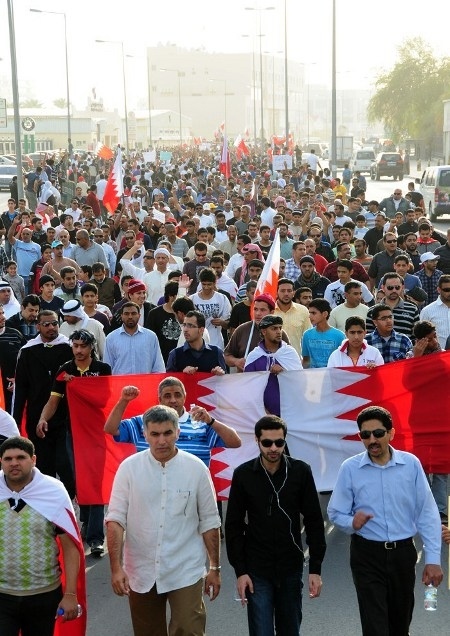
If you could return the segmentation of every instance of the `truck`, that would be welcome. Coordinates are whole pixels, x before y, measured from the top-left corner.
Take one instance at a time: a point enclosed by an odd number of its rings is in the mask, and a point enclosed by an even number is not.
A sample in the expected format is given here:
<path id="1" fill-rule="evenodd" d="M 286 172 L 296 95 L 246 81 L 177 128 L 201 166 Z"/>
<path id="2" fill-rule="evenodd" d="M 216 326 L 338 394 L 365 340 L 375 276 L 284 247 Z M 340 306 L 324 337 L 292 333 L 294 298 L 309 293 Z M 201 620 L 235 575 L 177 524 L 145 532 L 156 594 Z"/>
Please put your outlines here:
<path id="1" fill-rule="evenodd" d="M 353 136 L 336 136 L 336 160 L 338 168 L 343 168 L 346 163 L 349 163 L 354 151 L 353 144 Z M 332 143 L 330 145 L 330 165 L 333 157 L 333 152 Z"/>

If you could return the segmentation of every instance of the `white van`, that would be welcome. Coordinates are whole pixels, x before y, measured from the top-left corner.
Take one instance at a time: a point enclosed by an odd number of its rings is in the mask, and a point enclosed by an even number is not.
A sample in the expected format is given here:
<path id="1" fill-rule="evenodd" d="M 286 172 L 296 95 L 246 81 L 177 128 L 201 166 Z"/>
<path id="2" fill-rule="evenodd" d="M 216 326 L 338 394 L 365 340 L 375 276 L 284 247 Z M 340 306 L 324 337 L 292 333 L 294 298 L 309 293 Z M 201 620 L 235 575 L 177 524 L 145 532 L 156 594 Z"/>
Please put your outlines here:
<path id="1" fill-rule="evenodd" d="M 355 151 L 350 161 L 349 167 L 353 172 L 358 171 L 362 172 L 370 173 L 371 165 L 375 160 L 375 151 L 371 148 L 364 148 Z"/>
<path id="2" fill-rule="evenodd" d="M 440 216 L 444 214 L 450 214 L 450 165 L 432 166 L 425 169 L 420 180 L 420 190 L 422 194 L 426 211 L 431 221 L 435 221 Z"/>

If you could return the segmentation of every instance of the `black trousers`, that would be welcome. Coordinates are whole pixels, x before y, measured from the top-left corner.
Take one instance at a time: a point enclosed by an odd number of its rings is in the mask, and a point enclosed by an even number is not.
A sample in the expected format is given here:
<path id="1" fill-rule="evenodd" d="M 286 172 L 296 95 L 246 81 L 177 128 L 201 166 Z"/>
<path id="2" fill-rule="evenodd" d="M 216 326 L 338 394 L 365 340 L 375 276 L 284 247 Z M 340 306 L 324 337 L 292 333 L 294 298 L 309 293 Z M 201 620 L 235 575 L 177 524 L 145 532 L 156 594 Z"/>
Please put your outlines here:
<path id="1" fill-rule="evenodd" d="M 49 592 L 27 596 L 16 596 L 0 593 L 0 632 L 1 636 L 18 636 L 20 631 L 21 636 L 53 636 L 55 625 L 55 618 L 57 607 L 62 597 L 62 590 L 60 586 L 56 590 Z"/>
<path id="2" fill-rule="evenodd" d="M 46 434 L 45 438 L 38 438 L 35 430 L 27 425 L 27 433 L 29 438 L 35 446 L 36 456 L 36 466 L 44 474 L 54 477 L 58 475 L 68 492 L 71 499 L 75 498 L 75 480 L 68 453 L 66 441 L 67 435 L 67 430 L 66 426 L 61 426 L 50 428 Z"/>
<path id="3" fill-rule="evenodd" d="M 381 542 L 365 540 L 357 535 L 353 535 L 350 550 L 350 562 L 353 579 L 357 594 L 363 636 L 408 636 L 414 605 L 415 570 L 417 554 L 413 541 L 400 542 L 395 549 L 386 549 Z"/>

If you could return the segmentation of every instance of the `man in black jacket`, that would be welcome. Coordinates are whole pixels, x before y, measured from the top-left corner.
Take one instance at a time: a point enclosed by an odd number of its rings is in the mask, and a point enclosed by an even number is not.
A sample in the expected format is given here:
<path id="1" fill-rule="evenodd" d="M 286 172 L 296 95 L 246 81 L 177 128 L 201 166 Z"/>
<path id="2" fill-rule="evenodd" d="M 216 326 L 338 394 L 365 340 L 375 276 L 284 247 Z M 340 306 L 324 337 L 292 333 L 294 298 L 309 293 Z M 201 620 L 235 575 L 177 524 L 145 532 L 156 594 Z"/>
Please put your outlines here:
<path id="1" fill-rule="evenodd" d="M 305 527 L 307 544 L 309 548 L 309 574 L 308 585 L 310 598 L 317 598 L 322 590 L 321 567 L 326 548 L 323 519 L 316 489 L 310 466 L 302 461 L 286 456 L 285 449 L 287 428 L 285 422 L 277 416 L 269 415 L 261 418 L 255 425 L 255 435 L 260 454 L 257 458 L 242 464 L 234 471 L 229 498 L 225 527 L 226 544 L 229 561 L 237 575 L 237 592 L 243 605 L 247 604 L 249 633 L 253 636 L 269 633 L 266 627 L 275 624 L 277 634 L 299 634 L 302 616 L 302 575 L 304 564 L 304 556 L 301 535 L 301 515 Z"/>
<path id="2" fill-rule="evenodd" d="M 67 423 L 60 406 L 49 422 L 49 428 L 44 440 L 37 436 L 36 429 L 42 410 L 50 395 L 55 377 L 60 366 L 72 358 L 72 350 L 66 337 L 59 334 L 58 318 L 55 312 L 48 310 L 39 311 L 36 325 L 39 335 L 25 344 L 20 351 L 16 367 L 13 416 L 19 426 L 26 408 L 26 428 L 27 436 L 35 446 L 37 458 L 37 466 L 42 473 L 55 477 L 57 473 L 73 500 L 75 493 L 75 484 L 66 446 Z"/>

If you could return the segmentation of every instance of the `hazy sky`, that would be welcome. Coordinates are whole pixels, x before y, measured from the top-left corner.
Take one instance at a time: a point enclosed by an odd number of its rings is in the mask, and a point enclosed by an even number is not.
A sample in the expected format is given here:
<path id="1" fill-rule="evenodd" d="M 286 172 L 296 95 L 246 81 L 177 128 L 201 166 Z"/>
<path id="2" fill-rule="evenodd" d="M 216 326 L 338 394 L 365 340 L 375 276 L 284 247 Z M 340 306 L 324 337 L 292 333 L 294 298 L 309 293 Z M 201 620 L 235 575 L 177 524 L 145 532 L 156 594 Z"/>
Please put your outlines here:
<path id="1" fill-rule="evenodd" d="M 258 22 L 260 14 L 263 50 L 275 52 L 284 49 L 284 0 L 229 0 L 222 2 L 215 0 L 166 0 L 162 2 L 138 0 L 121 3 L 116 0 L 14 0 L 18 70 L 22 100 L 31 95 L 49 106 L 55 98 L 65 97 L 65 68 L 63 22 L 62 16 L 31 13 L 30 8 L 64 12 L 67 16 L 71 102 L 77 107 L 84 106 L 93 86 L 107 106 L 123 109 L 122 72 L 120 46 L 111 44 L 95 44 L 95 38 L 124 41 L 125 53 L 136 57 L 126 59 L 128 105 L 131 110 L 147 94 L 145 58 L 145 48 L 160 43 L 172 43 L 191 48 L 204 48 L 209 51 L 252 52 L 252 38 L 242 38 L 244 34 L 253 35 L 259 31 Z M 337 52 L 338 88 L 352 88 L 372 84 L 372 79 L 380 70 L 390 68 L 395 62 L 398 46 L 406 40 L 420 36 L 432 44 L 435 55 L 450 55 L 450 39 L 448 35 L 448 6 L 445 0 L 378 0 L 374 3 L 366 0 L 337 0 Z M 288 13 L 288 44 L 289 58 L 303 62 L 307 65 L 306 77 L 313 82 L 331 84 L 331 0 L 323 0 L 319 3 L 307 3 L 300 0 L 286 0 Z M 11 75 L 7 8 L 5 0 L 0 5 L 0 93 L 7 91 Z M 274 10 L 246 11 L 246 7 L 274 8 Z"/>

